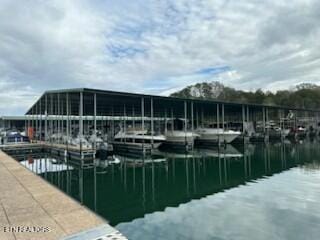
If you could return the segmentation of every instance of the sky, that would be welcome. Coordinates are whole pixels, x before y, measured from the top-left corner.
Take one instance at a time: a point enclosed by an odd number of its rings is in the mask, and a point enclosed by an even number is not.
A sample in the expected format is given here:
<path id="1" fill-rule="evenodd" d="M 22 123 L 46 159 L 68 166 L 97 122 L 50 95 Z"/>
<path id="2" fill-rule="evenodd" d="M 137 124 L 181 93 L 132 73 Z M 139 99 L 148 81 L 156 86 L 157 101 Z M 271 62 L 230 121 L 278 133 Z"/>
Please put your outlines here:
<path id="1" fill-rule="evenodd" d="M 163 95 L 167 95 L 188 85 L 206 81 L 219 81 L 224 84 L 238 89 L 249 90 L 261 89 L 274 91 L 291 87 L 302 82 L 319 84 L 320 64 L 320 0 L 265 0 L 241 0 L 237 1 L 223 0 L 126 0 L 49 0 L 0 0 L 0 115 L 22 115 L 45 90 L 83 87 Z"/>

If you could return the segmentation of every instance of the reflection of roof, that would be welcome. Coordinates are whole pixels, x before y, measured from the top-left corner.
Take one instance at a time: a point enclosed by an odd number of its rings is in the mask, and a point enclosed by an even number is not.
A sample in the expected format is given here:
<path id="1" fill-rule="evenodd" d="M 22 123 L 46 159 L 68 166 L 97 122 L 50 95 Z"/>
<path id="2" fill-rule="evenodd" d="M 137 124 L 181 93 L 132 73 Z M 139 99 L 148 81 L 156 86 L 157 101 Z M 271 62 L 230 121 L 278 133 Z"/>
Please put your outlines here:
<path id="1" fill-rule="evenodd" d="M 21 161 L 20 163 L 27 168 L 32 171 L 39 174 L 47 172 L 57 172 L 66 170 L 70 170 L 74 169 L 72 167 L 67 165 L 68 164 L 60 163 L 62 164 L 55 163 L 55 159 L 47 158 L 44 158 L 40 159 L 32 159 L 30 162 L 29 160 Z"/>

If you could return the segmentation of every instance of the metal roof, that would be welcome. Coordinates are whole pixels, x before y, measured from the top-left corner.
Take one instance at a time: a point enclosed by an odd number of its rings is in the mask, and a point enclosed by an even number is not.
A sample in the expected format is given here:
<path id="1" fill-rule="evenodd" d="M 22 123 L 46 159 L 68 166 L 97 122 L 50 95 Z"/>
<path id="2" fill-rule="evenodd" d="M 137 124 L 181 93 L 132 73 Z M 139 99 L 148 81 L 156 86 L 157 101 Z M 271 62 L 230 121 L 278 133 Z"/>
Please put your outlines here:
<path id="1" fill-rule="evenodd" d="M 262 108 L 264 107 L 274 109 L 293 110 L 298 111 L 319 112 L 320 114 L 320 109 L 312 109 L 294 108 L 286 106 L 270 105 L 247 103 L 234 102 L 210 99 L 188 98 L 169 97 L 165 96 L 155 95 L 136 93 L 123 92 L 107 90 L 98 89 L 84 88 L 74 88 L 72 89 L 65 89 L 49 90 L 44 92 L 41 96 L 30 108 L 25 114 L 29 114 L 34 106 L 38 103 L 41 98 L 48 94 L 59 93 L 76 93 L 80 92 L 87 93 L 94 93 L 113 96 L 118 97 L 124 97 L 143 98 L 141 97 L 147 98 L 151 98 L 166 101 L 182 102 L 185 101 L 192 102 L 200 104 L 224 104 L 227 106 L 241 107 L 242 106 L 249 106 L 255 108 Z"/>

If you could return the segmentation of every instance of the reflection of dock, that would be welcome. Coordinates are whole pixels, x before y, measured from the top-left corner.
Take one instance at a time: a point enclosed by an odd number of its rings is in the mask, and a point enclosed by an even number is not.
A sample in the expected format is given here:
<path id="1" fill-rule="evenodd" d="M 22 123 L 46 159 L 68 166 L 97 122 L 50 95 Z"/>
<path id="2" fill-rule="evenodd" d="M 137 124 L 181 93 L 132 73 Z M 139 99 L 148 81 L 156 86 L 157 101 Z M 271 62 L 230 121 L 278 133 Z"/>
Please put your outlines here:
<path id="1" fill-rule="evenodd" d="M 47 182 L 27 169 L 12 158 L 0 151 L 0 198 L 1 202 L 0 213 L 0 221 L 5 228 L 8 229 L 8 232 L 0 232 L 0 239 L 63 239 L 68 239 L 75 234 L 82 239 L 95 239 L 105 237 L 109 235 L 113 237 L 103 239 L 113 239 L 114 236 L 118 239 L 125 239 L 119 232 L 110 226 L 102 219 L 86 208 L 81 205 Z M 19 225 L 22 231 L 15 230 Z M 25 230 L 28 226 L 30 231 Z M 31 231 L 35 228 L 38 231 Z"/>

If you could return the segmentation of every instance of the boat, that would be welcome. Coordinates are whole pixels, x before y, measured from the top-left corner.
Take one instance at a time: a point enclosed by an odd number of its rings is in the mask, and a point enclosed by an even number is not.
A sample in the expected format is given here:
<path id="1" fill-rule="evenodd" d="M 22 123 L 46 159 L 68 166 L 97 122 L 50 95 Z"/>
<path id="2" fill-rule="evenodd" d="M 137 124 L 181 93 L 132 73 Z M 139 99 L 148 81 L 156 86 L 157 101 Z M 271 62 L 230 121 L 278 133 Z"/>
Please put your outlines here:
<path id="1" fill-rule="evenodd" d="M 194 145 L 194 140 L 200 136 L 198 134 L 191 131 L 185 131 L 175 130 L 173 131 L 168 131 L 165 136 L 166 136 L 166 139 L 165 144 L 174 147 L 186 147 L 188 148 Z"/>
<path id="2" fill-rule="evenodd" d="M 250 140 L 255 141 L 264 141 L 267 139 L 271 140 L 272 141 L 280 140 L 285 138 L 287 138 L 291 131 L 292 130 L 287 127 L 285 127 L 285 124 L 280 124 L 280 125 L 274 121 L 271 120 L 271 121 L 265 123 L 265 125 L 264 127 L 262 122 L 258 122 L 257 124 L 257 128 L 258 130 Z"/>
<path id="3" fill-rule="evenodd" d="M 198 128 L 197 130 L 196 128 L 196 133 L 200 136 L 197 138 L 197 142 L 204 143 L 230 143 L 236 139 L 241 133 L 240 131 L 229 130 L 225 130 L 221 128 Z"/>
<path id="4" fill-rule="evenodd" d="M 118 142 L 133 143 L 142 145 L 149 145 L 153 147 L 151 148 L 158 148 L 166 139 L 167 138 L 163 135 L 155 135 L 149 134 L 147 130 L 131 130 L 125 131 L 125 132 L 121 130 L 115 135 L 114 140 L 114 141 Z"/>
<path id="5" fill-rule="evenodd" d="M 150 152 L 151 154 L 151 150 L 159 148 L 162 143 L 165 142 L 166 138 L 164 135 L 154 135 L 150 134 L 147 130 L 128 129 L 127 131 L 120 130 L 114 137 L 114 141 L 112 142 L 113 146 L 116 151 L 135 152 L 144 152 L 142 153 Z"/>
<path id="6" fill-rule="evenodd" d="M 97 144 L 97 148 L 96 157 L 100 159 L 100 160 L 104 160 L 108 159 L 111 155 L 112 157 L 114 153 L 113 149 L 113 145 L 111 144 L 106 143 L 108 142 L 102 142 L 101 144 L 100 142 L 98 146 Z"/>
<path id="7" fill-rule="evenodd" d="M 30 141 L 29 137 L 22 135 L 19 131 L 9 130 L 10 131 L 3 132 L 1 135 L 0 140 L 0 144 L 17 144 L 30 143 Z"/>
<path id="8" fill-rule="evenodd" d="M 307 129 L 303 126 L 298 126 L 296 130 L 297 137 L 298 139 L 302 139 L 306 137 L 307 135 Z"/>
<path id="9" fill-rule="evenodd" d="M 302 139 L 306 137 L 307 135 L 307 130 L 306 128 L 302 126 L 298 126 L 297 128 L 292 128 L 289 133 L 287 137 L 290 139 L 296 139 L 294 140 L 301 139 Z"/>
<path id="10" fill-rule="evenodd" d="M 106 141 L 104 141 L 102 137 L 97 134 L 93 133 L 93 134 L 89 136 L 88 141 L 90 145 L 91 143 L 92 148 L 96 148 L 97 150 L 102 149 L 107 149 L 108 147 L 108 145 Z"/>
<path id="11" fill-rule="evenodd" d="M 92 149 L 92 144 L 91 144 L 87 141 L 85 137 L 79 135 L 75 138 L 70 138 L 69 142 L 67 143 L 70 144 L 70 145 L 78 148 L 87 149 Z"/>
<path id="12" fill-rule="evenodd" d="M 274 139 L 278 139 L 285 138 L 288 136 L 291 130 L 289 129 L 284 129 L 276 126 L 272 126 L 272 125 L 268 127 L 266 127 L 266 131 L 268 131 L 269 137 L 270 140 Z"/>

